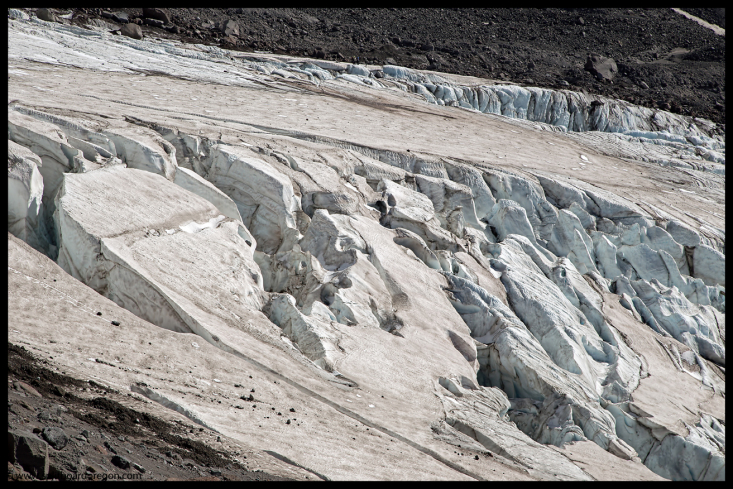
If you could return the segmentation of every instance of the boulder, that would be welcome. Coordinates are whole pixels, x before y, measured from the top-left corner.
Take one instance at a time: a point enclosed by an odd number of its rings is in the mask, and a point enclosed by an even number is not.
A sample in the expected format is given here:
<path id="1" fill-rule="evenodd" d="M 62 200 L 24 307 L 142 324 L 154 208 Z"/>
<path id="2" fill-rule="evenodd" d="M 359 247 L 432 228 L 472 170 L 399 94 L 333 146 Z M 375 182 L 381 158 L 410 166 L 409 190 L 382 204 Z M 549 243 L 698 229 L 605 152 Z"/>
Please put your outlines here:
<path id="1" fill-rule="evenodd" d="M 61 450 L 67 445 L 69 441 L 69 437 L 61 428 L 55 427 L 47 427 L 42 430 L 41 434 L 44 440 L 52 447 L 57 450 Z"/>
<path id="2" fill-rule="evenodd" d="M 36 11 L 36 15 L 39 19 L 50 22 L 58 22 L 58 21 L 55 15 L 51 9 L 43 8 L 41 8 Z"/>
<path id="3" fill-rule="evenodd" d="M 237 37 L 240 35 L 240 31 L 239 24 L 235 21 L 230 19 L 223 22 L 220 28 L 221 32 L 226 36 L 233 36 Z"/>
<path id="4" fill-rule="evenodd" d="M 142 8 L 142 14 L 144 18 L 148 18 L 160 20 L 165 24 L 172 22 L 169 16 L 163 9 L 157 8 Z"/>
<path id="5" fill-rule="evenodd" d="M 613 59 L 596 55 L 590 55 L 587 59 L 584 68 L 600 80 L 612 80 L 618 71 L 616 63 Z"/>
<path id="6" fill-rule="evenodd" d="M 123 457 L 118 455 L 116 455 L 111 459 L 111 463 L 116 466 L 124 470 L 129 468 L 131 464 L 130 465 L 130 461 Z"/>
<path id="7" fill-rule="evenodd" d="M 165 25 L 165 22 L 161 20 L 152 18 L 146 18 L 144 19 L 143 20 L 143 24 L 148 25 L 152 27 L 156 27 L 161 28 Z"/>
<path id="8" fill-rule="evenodd" d="M 8 429 L 9 443 L 9 462 L 18 463 L 24 468 L 24 470 L 39 479 L 46 479 L 49 471 L 48 444 L 33 434 L 26 431 Z"/>
<path id="9" fill-rule="evenodd" d="M 126 23 L 120 31 L 121 34 L 128 37 L 139 40 L 143 39 L 143 34 L 142 30 L 139 25 L 130 23 Z"/>
<path id="10" fill-rule="evenodd" d="M 130 22 L 129 15 L 125 12 L 118 11 L 116 12 L 112 12 L 112 19 L 119 23 L 124 24 L 126 24 Z"/>
<path id="11" fill-rule="evenodd" d="M 40 398 L 44 397 L 36 390 L 36 389 L 24 382 L 20 381 L 13 381 L 13 387 L 17 390 L 24 393 L 24 394 Z"/>

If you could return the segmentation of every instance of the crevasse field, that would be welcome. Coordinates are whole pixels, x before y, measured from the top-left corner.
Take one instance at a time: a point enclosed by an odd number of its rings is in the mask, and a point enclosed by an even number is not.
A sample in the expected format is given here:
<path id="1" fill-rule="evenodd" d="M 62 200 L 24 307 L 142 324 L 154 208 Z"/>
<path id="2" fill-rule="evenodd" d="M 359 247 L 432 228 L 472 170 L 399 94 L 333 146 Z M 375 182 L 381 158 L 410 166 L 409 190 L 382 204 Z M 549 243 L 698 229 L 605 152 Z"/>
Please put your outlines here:
<path id="1" fill-rule="evenodd" d="M 252 53 L 152 39 L 139 40 L 18 15 L 8 21 L 8 342 L 25 345 L 69 375 L 98 382 L 125 394 L 136 409 L 212 430 L 232 443 L 275 454 L 328 479 L 675 480 L 725 480 L 725 131 L 714 123 L 577 92 L 524 87 L 449 74 Z M 297 423 L 263 411 L 268 402 L 297 406 Z M 245 401 L 240 384 L 256 386 L 256 403 Z"/>

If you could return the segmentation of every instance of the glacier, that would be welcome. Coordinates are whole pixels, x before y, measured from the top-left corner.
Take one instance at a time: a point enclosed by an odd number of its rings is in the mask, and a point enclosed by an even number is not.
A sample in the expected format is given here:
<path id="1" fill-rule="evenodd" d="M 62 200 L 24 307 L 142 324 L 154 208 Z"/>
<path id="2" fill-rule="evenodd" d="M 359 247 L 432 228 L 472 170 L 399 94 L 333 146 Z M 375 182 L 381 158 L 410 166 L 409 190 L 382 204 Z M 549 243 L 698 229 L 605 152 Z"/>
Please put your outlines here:
<path id="1" fill-rule="evenodd" d="M 467 85 L 457 77 L 392 66 L 374 67 L 184 45 L 163 40 L 141 40 L 18 16 L 9 20 L 8 213 L 9 247 L 19 238 L 75 279 L 165 334 L 198 336 L 210 346 L 207 362 L 255 365 L 313 406 L 313 412 L 366 425 L 430 460 L 428 477 L 492 478 L 493 465 L 463 461 L 452 448 L 463 446 L 491 456 L 517 479 L 578 480 L 619 477 L 632 467 L 649 479 L 725 480 L 725 332 L 724 129 L 712 123 L 580 93 L 496 84 Z M 366 477 L 366 467 L 379 462 L 379 444 L 360 461 L 340 450 L 319 425 L 294 440 L 313 438 L 324 459 L 304 453 L 278 433 L 263 434 L 261 447 L 272 446 L 332 477 Z M 173 378 L 157 381 L 156 396 L 172 400 L 220 432 L 242 440 L 254 437 L 254 425 L 175 393 Z M 599 474 L 565 454 L 574 447 L 590 445 L 597 466 L 627 468 Z M 402 452 L 392 463 L 405 466 L 404 478 L 422 476 Z M 84 80 L 81 93 L 65 81 L 74 72 Z M 353 472 L 336 467 L 334 460 L 357 464 Z M 46 336 L 28 326 L 23 338 Z M 202 102 L 195 94 L 221 92 Z M 460 132 L 470 125 L 476 143 Z"/>

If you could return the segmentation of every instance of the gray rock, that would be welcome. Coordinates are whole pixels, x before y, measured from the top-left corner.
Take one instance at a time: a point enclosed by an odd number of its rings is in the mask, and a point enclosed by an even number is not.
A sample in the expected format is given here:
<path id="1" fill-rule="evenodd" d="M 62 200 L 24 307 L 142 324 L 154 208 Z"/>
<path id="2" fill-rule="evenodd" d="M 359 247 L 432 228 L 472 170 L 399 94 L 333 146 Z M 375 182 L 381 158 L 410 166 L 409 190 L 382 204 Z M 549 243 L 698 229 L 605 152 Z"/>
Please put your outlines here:
<path id="1" fill-rule="evenodd" d="M 38 412 L 37 418 L 41 421 L 48 421 L 51 419 L 51 415 L 49 411 L 48 410 L 44 410 L 39 413 Z"/>
<path id="2" fill-rule="evenodd" d="M 129 23 L 124 25 L 120 31 L 122 35 L 135 39 L 139 40 L 143 39 L 143 35 L 142 30 L 139 25 Z"/>
<path id="3" fill-rule="evenodd" d="M 229 19 L 231 20 L 224 21 L 221 25 L 221 29 L 222 33 L 226 36 L 232 35 L 238 37 L 240 34 L 240 30 L 239 25 L 236 21 Z"/>
<path id="4" fill-rule="evenodd" d="M 39 19 L 50 22 L 57 22 L 57 20 L 52 10 L 45 8 L 41 8 L 36 11 L 36 15 Z"/>
<path id="5" fill-rule="evenodd" d="M 128 14 L 124 12 L 119 11 L 117 12 L 113 12 L 112 15 L 112 19 L 119 23 L 126 24 L 130 22 L 129 16 Z"/>
<path id="6" fill-rule="evenodd" d="M 165 22 L 161 20 L 150 18 L 145 18 L 143 21 L 144 24 L 147 25 L 154 27 L 163 27 L 165 24 Z"/>
<path id="7" fill-rule="evenodd" d="M 172 22 L 169 16 L 163 9 L 157 8 L 142 8 L 143 18 L 147 18 L 159 20 L 166 24 Z"/>
<path id="8" fill-rule="evenodd" d="M 38 391 L 29 385 L 23 382 L 19 381 L 13 382 L 13 387 L 17 390 L 31 396 L 38 397 L 43 397 Z"/>
<path id="9" fill-rule="evenodd" d="M 57 450 L 61 450 L 69 443 L 69 438 L 61 428 L 55 427 L 47 427 L 42 430 L 41 435 L 46 442 L 50 445 Z"/>
<path id="10" fill-rule="evenodd" d="M 116 455 L 111 459 L 111 463 L 116 466 L 122 469 L 128 469 L 131 465 L 130 461 L 123 457 L 118 455 Z"/>
<path id="11" fill-rule="evenodd" d="M 604 80 L 612 80 L 618 71 L 617 65 L 613 59 L 595 55 L 590 55 L 587 60 L 584 68 L 599 79 Z"/>
<path id="12" fill-rule="evenodd" d="M 45 479 L 48 475 L 49 469 L 48 444 L 32 434 L 24 431 L 14 430 L 8 430 L 9 442 L 9 461 L 18 463 L 30 474 L 39 479 Z"/>

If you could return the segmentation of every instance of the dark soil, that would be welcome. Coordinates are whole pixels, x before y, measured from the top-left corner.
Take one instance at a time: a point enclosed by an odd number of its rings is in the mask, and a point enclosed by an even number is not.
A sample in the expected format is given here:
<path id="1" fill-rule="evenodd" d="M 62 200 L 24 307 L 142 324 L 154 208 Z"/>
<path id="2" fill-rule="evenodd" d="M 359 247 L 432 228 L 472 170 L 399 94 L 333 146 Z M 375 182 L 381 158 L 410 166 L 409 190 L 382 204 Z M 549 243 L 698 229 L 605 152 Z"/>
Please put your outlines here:
<path id="1" fill-rule="evenodd" d="M 8 430 L 39 432 L 48 427 L 61 428 L 70 441 L 60 451 L 48 446 L 48 454 L 50 462 L 49 479 L 67 480 L 118 479 L 122 477 L 128 480 L 211 480 L 272 481 L 285 479 L 260 471 L 249 471 L 236 462 L 225 451 L 217 451 L 206 444 L 190 438 L 191 431 L 210 431 L 204 428 L 171 423 L 124 406 L 113 398 L 123 396 L 91 381 L 86 382 L 55 372 L 44 365 L 47 361 L 38 359 L 22 347 L 8 343 Z M 33 479 L 19 463 L 14 466 L 9 461 L 9 479 L 24 480 Z M 31 386 L 41 397 L 28 393 L 19 382 Z M 122 465 L 116 457 L 122 457 L 130 463 L 126 470 L 117 466 Z M 93 395 L 80 396 L 83 391 Z"/>
<path id="2" fill-rule="evenodd" d="M 548 88 L 566 88 L 623 99 L 637 104 L 725 123 L 725 38 L 668 9 L 270 9 L 265 8 L 211 9 L 167 9 L 173 23 L 160 28 L 142 25 L 144 36 L 178 38 L 185 42 L 213 44 L 241 51 L 260 51 L 372 64 L 396 64 L 408 67 L 483 77 Z M 616 61 L 619 71 L 612 81 L 599 81 L 583 68 L 589 54 L 611 57 Z M 724 9 L 689 9 L 704 19 L 724 26 Z M 101 18 L 103 9 L 75 9 L 74 23 L 82 25 L 90 18 Z M 238 24 L 239 35 L 224 36 L 219 26 L 230 18 Z M 132 21 L 142 16 L 142 9 L 110 9 L 128 13 Z"/>

